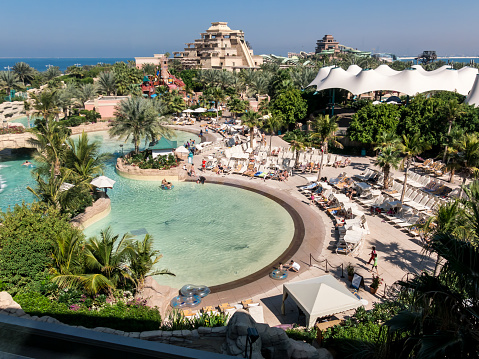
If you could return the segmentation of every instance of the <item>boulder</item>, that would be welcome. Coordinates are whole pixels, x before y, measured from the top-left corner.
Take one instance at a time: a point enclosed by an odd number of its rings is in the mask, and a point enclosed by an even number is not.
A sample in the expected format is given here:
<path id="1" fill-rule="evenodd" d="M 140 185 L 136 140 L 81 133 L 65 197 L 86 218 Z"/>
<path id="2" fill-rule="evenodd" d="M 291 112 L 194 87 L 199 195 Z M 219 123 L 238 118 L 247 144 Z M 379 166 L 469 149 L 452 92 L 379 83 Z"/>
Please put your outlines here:
<path id="1" fill-rule="evenodd" d="M 319 353 L 316 348 L 315 348 L 307 343 L 299 341 L 296 341 L 292 339 L 289 339 L 290 342 L 293 349 L 291 356 L 291 359 L 319 359 Z"/>
<path id="2" fill-rule="evenodd" d="M 14 301 L 12 297 L 8 292 L 4 291 L 0 293 L 0 310 L 3 310 L 10 313 L 15 312 L 22 309 L 20 305 Z"/>
<path id="3" fill-rule="evenodd" d="M 250 315 L 244 310 L 240 309 L 233 314 L 226 328 L 226 339 L 222 349 L 225 354 L 236 356 L 242 356 L 246 348 L 246 335 L 245 331 L 248 328 L 254 328 L 256 323 Z M 252 346 L 252 357 L 259 359 L 264 358 L 261 354 L 262 341 L 261 343 L 261 336 Z"/>

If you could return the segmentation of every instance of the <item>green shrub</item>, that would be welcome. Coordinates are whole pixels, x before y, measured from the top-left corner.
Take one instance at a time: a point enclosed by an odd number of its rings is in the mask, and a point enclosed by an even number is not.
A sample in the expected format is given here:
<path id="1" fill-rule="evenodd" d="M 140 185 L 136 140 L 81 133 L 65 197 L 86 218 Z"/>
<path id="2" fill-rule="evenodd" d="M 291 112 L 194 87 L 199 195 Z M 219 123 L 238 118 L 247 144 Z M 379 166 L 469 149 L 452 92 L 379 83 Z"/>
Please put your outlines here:
<path id="1" fill-rule="evenodd" d="M 136 304 L 130 305 L 121 302 L 111 305 L 107 305 L 98 310 L 92 310 L 83 305 L 71 304 L 67 299 L 67 302 L 53 301 L 39 293 L 33 292 L 18 294 L 13 299 L 20 304 L 23 310 L 30 315 L 43 316 L 50 316 L 66 324 L 87 327 L 87 328 L 104 327 L 130 332 L 135 331 L 141 331 L 156 330 L 160 328 L 161 324 L 161 316 L 158 309 Z"/>
<path id="2" fill-rule="evenodd" d="M 215 314 L 213 313 L 204 313 L 198 318 L 186 318 L 181 311 L 177 310 L 173 310 L 168 313 L 168 319 L 162 324 L 161 329 L 170 331 L 175 330 L 191 330 L 196 329 L 200 327 L 217 327 L 226 326 L 228 318 L 228 314 L 220 313 Z"/>
<path id="3" fill-rule="evenodd" d="M 58 235 L 67 235 L 79 230 L 72 227 L 67 217 L 62 215 L 57 211 L 43 204 L 37 202 L 30 204 L 15 205 L 15 207 L 4 212 L 0 212 L 0 220 L 3 224 L 0 228 L 0 279 L 13 294 L 25 286 L 31 285 L 34 281 L 43 279 L 45 270 L 50 266 L 53 239 Z"/>
<path id="4" fill-rule="evenodd" d="M 317 329 L 315 327 L 308 329 L 304 328 L 304 329 L 297 328 L 287 329 L 286 332 L 289 338 L 300 341 L 305 341 L 303 342 L 311 343 L 316 339 L 317 335 Z"/>

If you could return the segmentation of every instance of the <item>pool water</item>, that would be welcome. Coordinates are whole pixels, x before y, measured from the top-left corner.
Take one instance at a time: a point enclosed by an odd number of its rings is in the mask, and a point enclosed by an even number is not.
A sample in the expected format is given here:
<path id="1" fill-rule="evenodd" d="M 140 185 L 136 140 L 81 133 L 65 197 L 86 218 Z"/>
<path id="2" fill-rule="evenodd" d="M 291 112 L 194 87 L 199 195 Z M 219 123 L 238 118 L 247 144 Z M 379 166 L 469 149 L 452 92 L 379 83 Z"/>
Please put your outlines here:
<path id="1" fill-rule="evenodd" d="M 156 277 L 160 284 L 179 288 L 188 283 L 212 286 L 232 281 L 254 273 L 279 257 L 289 245 L 293 236 L 294 228 L 293 222 L 287 211 L 274 201 L 255 193 L 233 187 L 211 184 L 199 185 L 195 183 L 185 182 L 174 183 L 174 190 L 162 190 L 160 186 L 161 182 L 151 181 L 140 181 L 123 178 L 115 172 L 116 157 L 121 154 L 120 141 L 109 138 L 107 132 L 89 133 L 89 137 L 102 142 L 102 151 L 115 154 L 107 163 L 105 175 L 115 180 L 115 184 L 108 194 L 111 199 L 111 212 L 108 216 L 85 229 L 84 233 L 88 236 L 98 235 L 101 230 L 111 226 L 114 233 L 122 234 L 128 232 L 133 233 L 137 239 L 142 239 L 147 232 L 154 237 L 154 248 L 159 250 L 163 256 L 156 269 L 167 269 L 176 274 L 175 277 L 163 275 Z M 29 170 L 21 165 L 26 157 L 0 162 L 0 171 L 7 186 L 0 195 L 2 209 L 23 199 L 30 202 L 34 197 L 23 187 L 35 184 Z M 190 133 L 175 131 L 176 139 L 179 144 L 198 137 Z M 128 151 L 134 146 L 124 143 L 123 151 Z"/>

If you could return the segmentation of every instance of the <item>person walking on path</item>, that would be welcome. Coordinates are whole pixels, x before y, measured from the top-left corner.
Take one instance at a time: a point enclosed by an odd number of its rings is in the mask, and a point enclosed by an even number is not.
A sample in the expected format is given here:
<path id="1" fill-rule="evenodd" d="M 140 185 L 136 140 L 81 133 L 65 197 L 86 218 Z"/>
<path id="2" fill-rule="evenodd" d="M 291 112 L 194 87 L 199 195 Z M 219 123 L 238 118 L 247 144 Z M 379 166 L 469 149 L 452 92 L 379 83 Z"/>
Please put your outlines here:
<path id="1" fill-rule="evenodd" d="M 376 252 L 376 248 L 377 247 L 373 246 L 370 254 L 370 260 L 369 258 L 368 264 L 371 264 L 371 261 L 374 261 L 375 256 Z"/>
<path id="2" fill-rule="evenodd" d="M 196 176 L 196 170 L 195 172 L 194 164 L 191 165 L 191 171 L 190 169 L 191 176 Z"/>
<path id="3" fill-rule="evenodd" d="M 313 205 L 315 200 L 315 198 L 314 193 L 311 193 L 310 201 L 310 205 Z"/>
<path id="4" fill-rule="evenodd" d="M 205 172 L 206 168 L 206 159 L 203 159 L 202 162 L 202 172 Z"/>
<path id="5" fill-rule="evenodd" d="M 371 272 L 376 271 L 377 276 L 379 274 L 378 271 L 378 256 L 376 252 L 374 255 L 374 261 L 372 265 Z"/>

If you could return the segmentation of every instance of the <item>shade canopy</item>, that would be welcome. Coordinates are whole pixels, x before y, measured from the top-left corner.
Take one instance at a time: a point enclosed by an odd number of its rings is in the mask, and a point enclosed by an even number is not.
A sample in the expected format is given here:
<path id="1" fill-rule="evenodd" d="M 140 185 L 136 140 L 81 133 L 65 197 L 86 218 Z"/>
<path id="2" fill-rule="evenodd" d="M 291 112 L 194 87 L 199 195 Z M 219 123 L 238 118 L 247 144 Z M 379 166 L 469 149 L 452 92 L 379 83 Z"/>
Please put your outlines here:
<path id="1" fill-rule="evenodd" d="M 196 113 L 202 113 L 207 111 L 207 109 L 201 107 L 199 108 L 198 108 L 194 110 L 192 110 Z"/>
<path id="2" fill-rule="evenodd" d="M 472 88 L 465 100 L 465 103 L 470 105 L 479 106 L 479 75 L 476 75 L 476 78 Z"/>
<path id="3" fill-rule="evenodd" d="M 190 151 L 183 146 L 179 146 L 181 147 L 176 148 L 175 153 L 189 153 Z"/>
<path id="4" fill-rule="evenodd" d="M 186 113 L 191 113 L 195 111 L 191 109 L 190 109 L 186 109 L 181 112 Z"/>
<path id="5" fill-rule="evenodd" d="M 341 283 L 331 275 L 325 275 L 320 277 L 305 280 L 297 282 L 287 283 L 283 285 L 282 314 L 285 314 L 285 301 L 288 296 L 292 296 L 291 297 L 306 316 L 306 323 L 308 327 L 313 326 L 317 319 L 356 308 L 362 305 L 359 299 L 354 295 Z"/>
<path id="6" fill-rule="evenodd" d="M 478 69 L 468 67 L 464 67 L 459 70 L 455 70 L 446 65 L 433 71 L 426 71 L 420 66 L 413 66 L 412 68 L 401 71 L 396 71 L 390 68 L 386 65 L 382 65 L 373 70 L 369 69 L 363 70 L 356 65 L 352 65 L 346 71 L 339 67 L 324 67 L 319 70 L 317 76 L 308 86 L 316 86 L 318 91 L 337 88 L 345 89 L 356 95 L 369 92 L 384 90 L 394 91 L 410 95 L 431 91 L 437 91 L 441 90 L 446 91 L 457 92 L 463 95 L 467 95 L 473 86 Z"/>
<path id="7" fill-rule="evenodd" d="M 91 181 L 90 184 L 99 188 L 112 188 L 114 184 L 116 181 L 113 180 L 105 176 L 99 176 Z"/>

